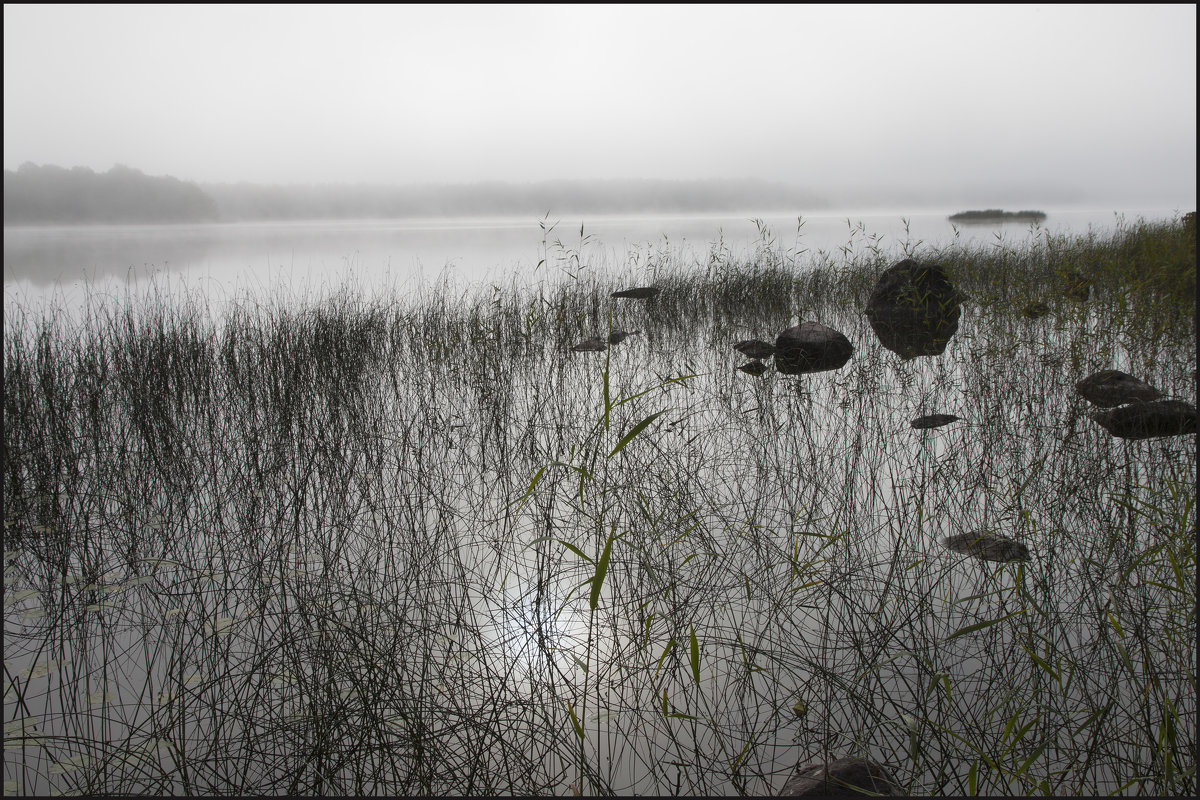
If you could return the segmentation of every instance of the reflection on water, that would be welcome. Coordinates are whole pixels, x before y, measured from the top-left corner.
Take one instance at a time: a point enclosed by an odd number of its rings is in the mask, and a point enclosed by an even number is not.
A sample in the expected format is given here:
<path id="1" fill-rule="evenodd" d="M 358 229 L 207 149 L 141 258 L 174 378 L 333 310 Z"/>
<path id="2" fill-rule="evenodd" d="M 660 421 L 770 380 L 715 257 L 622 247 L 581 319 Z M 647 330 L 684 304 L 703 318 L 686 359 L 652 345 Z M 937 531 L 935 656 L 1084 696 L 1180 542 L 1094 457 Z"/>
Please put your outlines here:
<path id="1" fill-rule="evenodd" d="M 701 260 L 718 241 L 735 253 L 753 250 L 761 236 L 752 219 L 760 218 L 769 228 L 778 246 L 796 251 L 836 253 L 847 244 L 897 253 L 904 243 L 946 244 L 957 235 L 943 213 L 893 214 L 846 212 L 806 215 L 797 237 L 797 216 L 764 216 L 750 212 L 744 215 L 675 217 L 513 218 L 374 221 L 328 221 L 191 225 L 46 227 L 6 227 L 4 246 L 5 286 L 37 294 L 55 286 L 65 290 L 84 281 L 103 288 L 165 275 L 205 287 L 217 296 L 242 288 L 268 289 L 277 284 L 308 287 L 339 286 L 348 278 L 367 289 L 386 287 L 409 291 L 446 275 L 463 284 L 493 281 L 504 283 L 513 273 L 529 278 L 556 243 L 569 250 L 586 250 L 586 262 L 619 267 L 649 243 L 689 247 Z M 1108 211 L 1054 211 L 1041 229 L 1055 233 L 1113 230 L 1118 215 Z M 999 224 L 991 226 L 958 226 L 957 237 L 964 242 L 1020 242 L 1030 237 L 1030 225 Z M 1142 215 L 1148 220 L 1173 218 L 1173 209 L 1147 209 L 1120 212 L 1131 221 Z"/>

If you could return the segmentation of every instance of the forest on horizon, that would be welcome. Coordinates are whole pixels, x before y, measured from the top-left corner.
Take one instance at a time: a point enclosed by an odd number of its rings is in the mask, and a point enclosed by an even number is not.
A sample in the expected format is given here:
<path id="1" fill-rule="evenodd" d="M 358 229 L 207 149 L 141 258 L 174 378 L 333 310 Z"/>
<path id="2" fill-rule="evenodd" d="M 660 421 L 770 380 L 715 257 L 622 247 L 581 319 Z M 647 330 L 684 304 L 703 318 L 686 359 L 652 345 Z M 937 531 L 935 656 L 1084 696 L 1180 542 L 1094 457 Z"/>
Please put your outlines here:
<path id="1" fill-rule="evenodd" d="M 150 176 L 122 164 L 102 174 L 87 168 L 24 163 L 16 171 L 4 170 L 4 225 L 241 222 L 275 220 L 468 217 L 529 215 L 542 216 L 549 212 L 598 214 L 713 213 L 753 210 L 788 212 L 829 207 L 829 201 L 799 187 L 758 179 L 650 180 L 646 179 L 560 180 L 523 183 L 496 182 L 404 185 L 350 184 L 264 185 L 247 183 L 194 183 L 167 176 Z"/>

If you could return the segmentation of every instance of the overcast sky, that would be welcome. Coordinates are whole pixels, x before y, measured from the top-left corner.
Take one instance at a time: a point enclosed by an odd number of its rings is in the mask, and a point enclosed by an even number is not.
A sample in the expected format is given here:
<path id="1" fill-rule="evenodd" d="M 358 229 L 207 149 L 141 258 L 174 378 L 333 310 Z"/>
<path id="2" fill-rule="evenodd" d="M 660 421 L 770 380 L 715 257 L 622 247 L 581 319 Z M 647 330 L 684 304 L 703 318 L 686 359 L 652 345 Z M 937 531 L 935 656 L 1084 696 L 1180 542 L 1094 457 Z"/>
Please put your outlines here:
<path id="1" fill-rule="evenodd" d="M 621 177 L 670 178 L 755 177 L 821 188 L 891 187 L 1028 189 L 1101 202 L 1196 206 L 1196 9 L 1195 5 L 943 6 L 526 6 L 72 6 L 4 5 L 4 168 L 27 162 L 107 170 L 116 163 L 198 182 L 320 183 L 404 183 Z"/>

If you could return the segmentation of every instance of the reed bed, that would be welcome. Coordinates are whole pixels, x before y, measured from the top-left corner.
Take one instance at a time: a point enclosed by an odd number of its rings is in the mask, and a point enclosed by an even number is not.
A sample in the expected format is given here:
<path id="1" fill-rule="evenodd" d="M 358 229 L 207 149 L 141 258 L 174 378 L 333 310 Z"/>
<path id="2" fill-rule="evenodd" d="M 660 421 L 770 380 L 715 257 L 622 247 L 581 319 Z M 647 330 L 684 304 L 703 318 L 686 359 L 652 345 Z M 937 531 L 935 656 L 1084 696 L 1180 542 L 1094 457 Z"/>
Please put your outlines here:
<path id="1" fill-rule="evenodd" d="M 622 265 L 593 264 L 586 235 L 567 246 L 549 234 L 536 279 L 464 290 L 443 282 L 408 298 L 342 289 L 324 297 L 244 295 L 216 314 L 204 294 L 156 289 L 92 300 L 81 322 L 54 308 L 6 308 L 4 343 L 4 793 L 303 794 L 772 794 L 799 760 L 853 753 L 889 765 L 910 794 L 1194 794 L 1196 783 L 1195 436 L 1117 441 L 1089 420 L 1073 383 L 1095 369 L 1124 368 L 1178 398 L 1195 402 L 1195 226 L 1135 221 L 1108 237 L 1042 237 L 1027 247 L 882 248 L 861 230 L 836 254 L 782 248 L 766 228 L 756 251 L 685 258 L 665 246 L 636 251 Z M 942 264 L 971 299 L 944 355 L 905 362 L 881 347 L 861 312 L 877 274 L 904 255 Z M 844 369 L 796 377 L 739 373 L 734 341 L 773 335 L 805 318 L 841 329 L 857 349 Z M 1030 562 L 985 563 L 944 550 L 941 537 L 983 529 L 1027 544 Z M 571 353 L 572 343 L 619 328 L 641 332 L 602 353 Z M 1063 277 L 1078 271 L 1092 279 L 1092 299 L 1081 304 L 1063 293 Z M 944 429 L 912 430 L 907 421 L 937 411 L 964 418 Z M 654 283 L 663 292 L 651 301 L 612 300 L 611 290 Z M 1019 313 L 1033 299 L 1051 307 L 1040 320 Z"/>

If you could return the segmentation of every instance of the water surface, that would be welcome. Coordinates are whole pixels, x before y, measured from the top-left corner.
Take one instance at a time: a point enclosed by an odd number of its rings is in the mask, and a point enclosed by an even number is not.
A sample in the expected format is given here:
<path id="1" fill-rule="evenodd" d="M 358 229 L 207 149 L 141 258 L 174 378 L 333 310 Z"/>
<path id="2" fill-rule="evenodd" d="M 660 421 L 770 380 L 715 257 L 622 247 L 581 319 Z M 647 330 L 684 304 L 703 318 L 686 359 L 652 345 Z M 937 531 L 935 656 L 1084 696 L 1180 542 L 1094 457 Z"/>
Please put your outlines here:
<path id="1" fill-rule="evenodd" d="M 752 211 L 731 215 L 550 217 L 321 221 L 181 225 L 5 227 L 4 272 L 6 301 L 26 304 L 53 296 L 70 304 L 88 284 L 95 290 L 120 292 L 128 285 L 163 278 L 202 287 L 216 298 L 245 291 L 271 290 L 280 285 L 312 292 L 351 281 L 368 292 L 386 287 L 407 294 L 442 279 L 465 287 L 558 277 L 560 268 L 642 266 L 653 260 L 655 248 L 682 248 L 702 263 L 714 249 L 751 253 L 767 236 L 783 249 L 799 255 L 877 248 L 884 253 L 901 252 L 904 246 L 940 246 L 954 241 L 1015 244 L 1045 233 L 1109 232 L 1120 218 L 1170 219 L 1178 214 L 1173 209 L 1107 209 L 1050 211 L 1046 223 L 1038 228 L 1027 223 L 951 225 L 945 213 L 889 213 L 848 211 L 766 216 Z"/>

